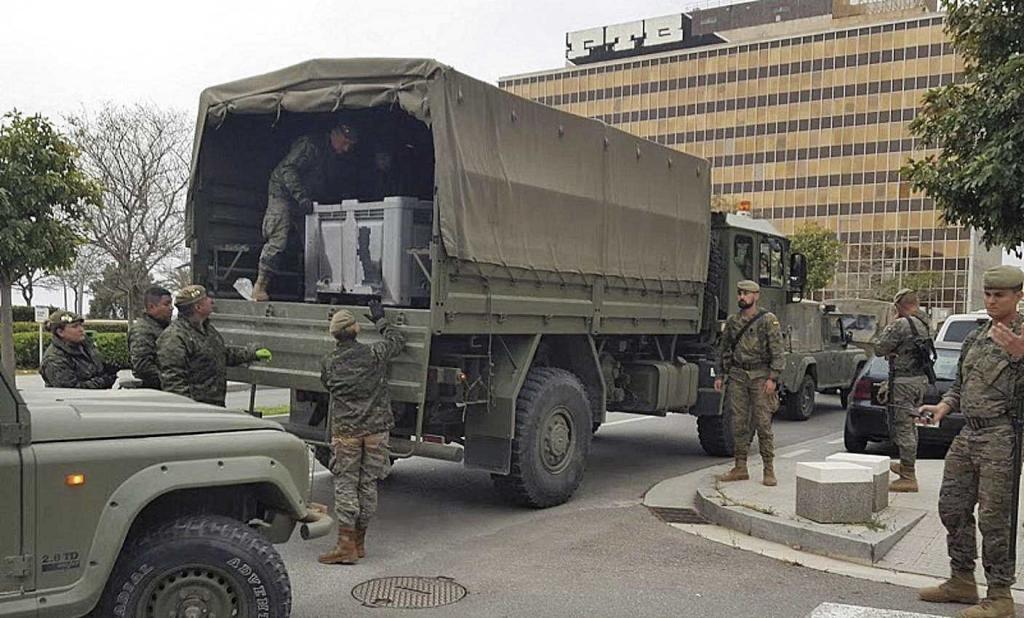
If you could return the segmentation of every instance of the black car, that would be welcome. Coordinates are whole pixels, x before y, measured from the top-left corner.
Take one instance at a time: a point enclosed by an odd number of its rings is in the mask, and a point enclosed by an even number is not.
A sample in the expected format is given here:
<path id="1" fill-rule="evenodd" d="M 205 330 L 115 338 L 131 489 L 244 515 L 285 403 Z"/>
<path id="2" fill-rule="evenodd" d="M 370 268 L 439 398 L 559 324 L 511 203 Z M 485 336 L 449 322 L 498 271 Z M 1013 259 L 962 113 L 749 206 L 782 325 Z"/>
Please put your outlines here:
<path id="1" fill-rule="evenodd" d="M 857 453 L 864 452 L 869 442 L 888 442 L 889 438 L 885 406 L 878 402 L 878 389 L 888 378 L 888 362 L 883 357 L 873 357 L 868 362 L 855 381 L 848 408 L 844 430 L 844 443 L 847 451 Z M 929 387 L 924 400 L 928 404 L 936 404 L 954 382 L 960 351 L 960 344 L 936 344 L 937 360 L 934 368 L 937 379 L 935 386 Z M 936 446 L 946 450 L 965 423 L 964 417 L 958 412 L 946 416 L 938 428 L 918 427 L 919 446 Z"/>

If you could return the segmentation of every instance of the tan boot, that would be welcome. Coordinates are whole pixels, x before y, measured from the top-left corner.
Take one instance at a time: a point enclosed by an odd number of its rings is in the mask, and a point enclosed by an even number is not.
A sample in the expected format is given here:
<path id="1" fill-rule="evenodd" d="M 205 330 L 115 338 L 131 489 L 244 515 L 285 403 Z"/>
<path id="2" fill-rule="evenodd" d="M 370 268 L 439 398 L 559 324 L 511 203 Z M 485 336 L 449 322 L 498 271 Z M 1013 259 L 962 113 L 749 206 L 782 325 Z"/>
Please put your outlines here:
<path id="1" fill-rule="evenodd" d="M 773 460 L 767 458 L 763 463 L 763 485 L 772 487 L 777 485 L 777 481 L 774 470 Z"/>
<path id="2" fill-rule="evenodd" d="M 318 557 L 318 561 L 323 564 L 355 564 L 359 558 L 355 543 L 356 530 L 349 528 L 339 528 L 337 544 L 333 549 Z"/>
<path id="3" fill-rule="evenodd" d="M 730 482 L 735 481 L 746 480 L 750 479 L 747 467 L 747 460 L 745 456 L 743 457 L 737 456 L 735 459 L 734 467 L 724 474 L 715 478 L 722 482 Z"/>
<path id="4" fill-rule="evenodd" d="M 900 462 L 890 462 L 890 464 L 889 468 L 892 473 L 899 475 L 900 473 Z"/>
<path id="5" fill-rule="evenodd" d="M 915 465 L 901 465 L 899 467 L 899 479 L 889 484 L 889 492 L 896 492 L 915 493 L 919 491 L 916 475 Z"/>
<path id="6" fill-rule="evenodd" d="M 939 603 L 958 603 L 973 604 L 978 603 L 978 592 L 973 573 L 959 572 L 954 572 L 950 578 L 938 586 L 918 589 L 919 598 L 924 601 Z"/>
<path id="7" fill-rule="evenodd" d="M 355 530 L 355 538 L 354 540 L 357 553 L 359 558 L 364 558 L 366 554 L 365 551 L 365 543 L 366 527 L 357 527 Z"/>
<path id="8" fill-rule="evenodd" d="M 1009 618 L 1015 616 L 1014 603 L 1009 588 L 989 586 L 987 597 L 976 604 L 956 614 L 961 618 Z"/>
<path id="9" fill-rule="evenodd" d="M 253 287 L 252 300 L 258 302 L 264 302 L 269 300 L 268 287 L 270 285 L 271 275 L 261 270 Z"/>

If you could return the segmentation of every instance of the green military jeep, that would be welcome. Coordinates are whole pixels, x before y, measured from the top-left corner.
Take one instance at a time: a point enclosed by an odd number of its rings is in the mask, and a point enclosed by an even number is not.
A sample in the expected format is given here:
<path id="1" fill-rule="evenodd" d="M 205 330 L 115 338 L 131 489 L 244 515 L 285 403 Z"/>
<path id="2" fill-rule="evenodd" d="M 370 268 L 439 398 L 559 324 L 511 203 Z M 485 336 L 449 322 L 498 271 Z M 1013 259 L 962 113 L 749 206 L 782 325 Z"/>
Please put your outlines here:
<path id="1" fill-rule="evenodd" d="M 333 520 L 310 509 L 306 496 L 309 483 L 309 460 L 306 445 L 276 424 L 238 412 L 196 403 L 180 396 L 149 390 L 94 391 L 61 389 L 16 390 L 0 374 L 0 486 L 5 494 L 0 502 L 0 614 L 7 616 L 158 616 L 165 617 L 240 616 L 282 617 L 290 615 L 291 591 L 285 566 L 271 543 L 286 542 L 299 522 L 304 539 L 328 534 Z"/>

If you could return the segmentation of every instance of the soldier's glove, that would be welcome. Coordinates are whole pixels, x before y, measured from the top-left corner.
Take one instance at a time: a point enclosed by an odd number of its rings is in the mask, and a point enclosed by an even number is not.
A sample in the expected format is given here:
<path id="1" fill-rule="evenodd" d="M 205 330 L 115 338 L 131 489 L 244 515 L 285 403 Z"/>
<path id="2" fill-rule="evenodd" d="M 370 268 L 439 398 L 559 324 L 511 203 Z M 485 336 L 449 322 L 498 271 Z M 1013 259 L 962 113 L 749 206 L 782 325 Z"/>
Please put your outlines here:
<path id="1" fill-rule="evenodd" d="M 255 351 L 255 355 L 256 359 L 260 361 L 264 361 L 268 362 L 272 360 L 272 354 L 270 350 L 266 348 L 260 348 Z"/>
<path id="2" fill-rule="evenodd" d="M 375 324 L 386 317 L 381 302 L 375 299 L 369 301 L 368 305 L 369 313 L 365 316 L 373 323 Z"/>

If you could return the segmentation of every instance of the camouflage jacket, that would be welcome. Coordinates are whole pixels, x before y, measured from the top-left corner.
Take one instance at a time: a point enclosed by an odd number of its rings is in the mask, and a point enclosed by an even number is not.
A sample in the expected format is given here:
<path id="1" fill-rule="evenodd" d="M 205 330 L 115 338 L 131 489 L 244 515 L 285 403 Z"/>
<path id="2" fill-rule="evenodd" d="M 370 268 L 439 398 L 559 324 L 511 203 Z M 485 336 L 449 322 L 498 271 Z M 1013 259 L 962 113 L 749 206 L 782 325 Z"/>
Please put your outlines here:
<path id="1" fill-rule="evenodd" d="M 959 411 L 968 417 L 989 418 L 1011 413 L 1016 402 L 1024 393 L 1024 359 L 1015 360 L 992 340 L 989 334 L 991 326 L 991 321 L 981 326 L 965 338 L 961 351 L 956 378 L 941 400 L 948 404 L 954 412 Z M 1024 318 L 1017 316 L 1010 327 L 1016 334 L 1021 334 Z"/>
<path id="2" fill-rule="evenodd" d="M 767 377 L 777 379 L 785 368 L 784 348 L 780 323 L 772 312 L 762 311 L 763 315 L 743 333 L 741 338 L 737 343 L 736 336 L 749 320 L 738 313 L 729 316 L 719 341 L 719 362 L 716 374 L 724 377 L 734 368 L 752 371 L 763 371 Z"/>
<path id="3" fill-rule="evenodd" d="M 915 337 L 908 320 L 913 320 L 918 336 L 930 339 L 931 335 L 928 325 L 919 316 L 912 316 L 908 318 L 899 318 L 890 323 L 876 338 L 874 342 L 876 355 L 885 357 L 894 356 L 892 363 L 895 377 L 915 377 L 924 376 L 925 372 L 920 355 L 914 342 Z"/>
<path id="4" fill-rule="evenodd" d="M 331 427 L 333 436 L 356 437 L 389 431 L 395 424 L 387 383 L 388 362 L 402 351 L 406 338 L 385 319 L 382 323 L 383 341 L 368 346 L 353 339 L 338 341 L 335 350 L 321 359 L 321 381 L 330 394 Z"/>
<path id="5" fill-rule="evenodd" d="M 116 380 L 117 367 L 104 361 L 100 353 L 93 342 L 87 338 L 80 344 L 70 344 L 54 335 L 50 344 L 43 355 L 40 371 L 46 386 L 61 388 L 104 389 L 111 388 Z"/>
<path id="6" fill-rule="evenodd" d="M 270 177 L 268 191 L 269 195 L 290 199 L 301 206 L 312 202 L 313 195 L 323 190 L 326 180 L 326 167 L 328 160 L 334 156 L 325 137 L 303 136 L 294 141 L 288 153 L 275 167 Z"/>
<path id="7" fill-rule="evenodd" d="M 161 386 L 164 391 L 185 395 L 196 401 L 225 407 L 226 387 L 226 367 L 246 364 L 256 360 L 254 350 L 232 346 L 226 346 L 221 335 L 208 320 L 197 327 L 185 317 L 179 316 L 163 332 L 157 340 L 157 356 L 160 369 Z"/>
<path id="8" fill-rule="evenodd" d="M 169 324 L 158 320 L 145 313 L 141 318 L 134 322 L 128 336 L 128 342 L 132 372 L 134 377 L 142 381 L 141 387 L 145 388 L 160 389 L 160 371 L 157 359 L 157 339 Z"/>

